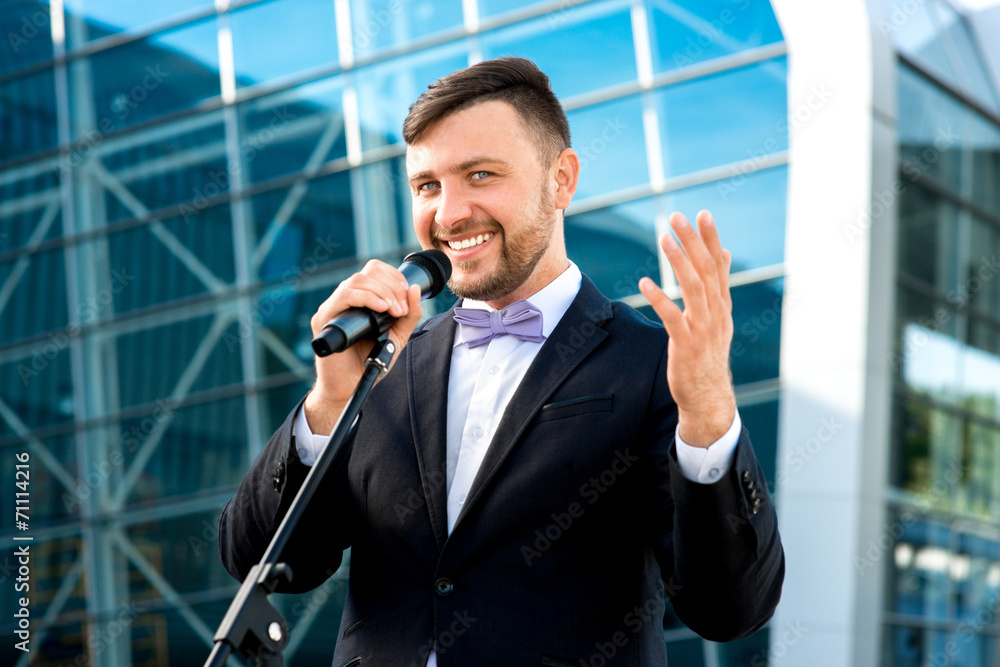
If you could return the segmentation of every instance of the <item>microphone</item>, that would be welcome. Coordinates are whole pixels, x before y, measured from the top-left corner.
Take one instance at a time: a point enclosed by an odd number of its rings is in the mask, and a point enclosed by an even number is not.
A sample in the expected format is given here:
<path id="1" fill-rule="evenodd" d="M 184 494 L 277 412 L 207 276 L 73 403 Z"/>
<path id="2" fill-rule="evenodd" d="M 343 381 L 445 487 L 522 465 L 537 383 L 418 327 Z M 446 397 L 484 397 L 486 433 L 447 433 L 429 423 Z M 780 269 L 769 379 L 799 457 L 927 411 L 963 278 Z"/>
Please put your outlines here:
<path id="1" fill-rule="evenodd" d="M 312 346 L 317 356 L 324 357 L 334 353 L 343 351 L 363 339 L 374 339 L 386 332 L 396 319 L 387 312 L 375 312 L 367 308 L 351 308 L 329 321 L 312 341 Z M 443 251 L 435 249 L 412 253 L 405 257 L 399 269 L 409 285 L 420 285 L 421 299 L 432 298 L 440 293 L 450 277 L 452 270 L 450 261 Z"/>

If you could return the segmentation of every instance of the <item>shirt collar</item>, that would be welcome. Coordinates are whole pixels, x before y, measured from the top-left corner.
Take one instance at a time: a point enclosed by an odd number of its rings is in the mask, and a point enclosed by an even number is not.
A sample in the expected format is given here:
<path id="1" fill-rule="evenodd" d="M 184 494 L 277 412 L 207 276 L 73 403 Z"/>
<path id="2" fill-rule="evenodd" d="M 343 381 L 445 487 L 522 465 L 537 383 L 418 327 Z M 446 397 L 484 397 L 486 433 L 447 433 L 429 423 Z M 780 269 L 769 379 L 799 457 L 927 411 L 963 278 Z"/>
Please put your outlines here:
<path id="1" fill-rule="evenodd" d="M 582 283 L 582 273 L 574 262 L 569 260 L 569 267 L 543 288 L 526 299 L 541 311 L 543 324 L 542 335 L 547 338 L 558 324 L 578 294 Z M 464 299 L 460 305 L 466 308 L 473 308 L 491 311 L 497 310 L 485 302 L 468 299 Z M 456 333 L 454 347 L 464 343 L 460 327 L 456 327 Z"/>

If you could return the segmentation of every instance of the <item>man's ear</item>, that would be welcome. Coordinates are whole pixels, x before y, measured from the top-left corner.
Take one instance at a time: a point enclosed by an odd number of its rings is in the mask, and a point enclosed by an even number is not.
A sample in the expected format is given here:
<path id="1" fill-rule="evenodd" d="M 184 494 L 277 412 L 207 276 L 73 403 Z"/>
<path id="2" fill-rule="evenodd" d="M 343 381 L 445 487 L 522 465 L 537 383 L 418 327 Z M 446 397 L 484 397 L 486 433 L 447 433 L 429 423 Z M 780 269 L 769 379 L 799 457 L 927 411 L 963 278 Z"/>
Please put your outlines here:
<path id="1" fill-rule="evenodd" d="M 565 209 L 569 206 L 577 188 L 580 166 L 579 158 L 573 148 L 565 148 L 557 157 L 553 166 L 557 188 L 554 201 L 556 209 Z"/>

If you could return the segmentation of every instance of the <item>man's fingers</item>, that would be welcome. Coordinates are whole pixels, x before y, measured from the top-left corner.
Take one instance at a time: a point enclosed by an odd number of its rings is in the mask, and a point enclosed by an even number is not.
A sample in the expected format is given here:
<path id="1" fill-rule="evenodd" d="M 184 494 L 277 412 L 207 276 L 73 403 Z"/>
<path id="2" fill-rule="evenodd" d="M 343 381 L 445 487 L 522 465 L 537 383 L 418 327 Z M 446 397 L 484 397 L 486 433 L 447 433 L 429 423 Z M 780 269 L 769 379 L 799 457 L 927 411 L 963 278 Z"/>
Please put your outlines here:
<path id="1" fill-rule="evenodd" d="M 702 211 L 697 218 L 699 227 L 698 232 L 679 211 L 672 214 L 670 220 L 671 226 L 675 231 L 692 266 L 695 274 L 694 278 L 703 284 L 706 297 L 710 302 L 719 297 L 719 286 L 718 279 L 719 267 L 718 260 L 720 256 L 711 251 L 706 233 L 714 238 L 716 248 L 721 251 L 714 223 L 706 211 Z M 685 285 L 681 284 L 682 290 L 686 289 Z M 677 280 L 680 284 L 680 275 Z"/>
<path id="2" fill-rule="evenodd" d="M 668 231 L 660 237 L 660 244 L 675 274 L 685 308 L 700 313 L 706 311 L 706 296 L 704 283 L 697 272 L 684 249 L 675 241 Z"/>
<path id="3" fill-rule="evenodd" d="M 673 336 L 680 334 L 685 325 L 681 309 L 648 277 L 643 277 L 638 284 L 640 291 L 650 304 L 667 329 L 668 335 Z"/>

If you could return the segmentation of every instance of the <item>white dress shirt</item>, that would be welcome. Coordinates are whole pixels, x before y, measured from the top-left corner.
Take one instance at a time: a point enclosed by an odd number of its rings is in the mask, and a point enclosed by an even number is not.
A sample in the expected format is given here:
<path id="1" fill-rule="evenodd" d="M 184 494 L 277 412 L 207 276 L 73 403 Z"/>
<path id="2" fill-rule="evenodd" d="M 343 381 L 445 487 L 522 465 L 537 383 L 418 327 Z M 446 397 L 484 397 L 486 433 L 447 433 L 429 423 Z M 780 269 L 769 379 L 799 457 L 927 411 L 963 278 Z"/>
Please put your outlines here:
<path id="1" fill-rule="evenodd" d="M 460 327 L 456 327 L 448 389 L 446 460 L 447 464 L 447 518 L 449 535 L 453 528 L 507 406 L 543 343 L 523 341 L 509 335 L 496 336 L 487 344 L 471 347 L 465 344 Z M 729 470 L 742 426 L 738 412 L 729 430 L 721 439 L 707 448 L 689 446 L 676 436 L 678 463 L 682 472 L 689 480 L 700 483 L 713 483 Z M 542 335 L 547 338 L 555 328 L 579 292 L 583 274 L 571 261 L 567 270 L 527 300 L 544 313 Z M 305 465 L 313 465 L 329 436 L 313 434 L 301 409 L 295 419 L 297 454 Z M 463 300 L 462 307 L 495 310 L 484 302 Z M 437 667 L 436 656 L 432 651 L 426 667 Z"/>

